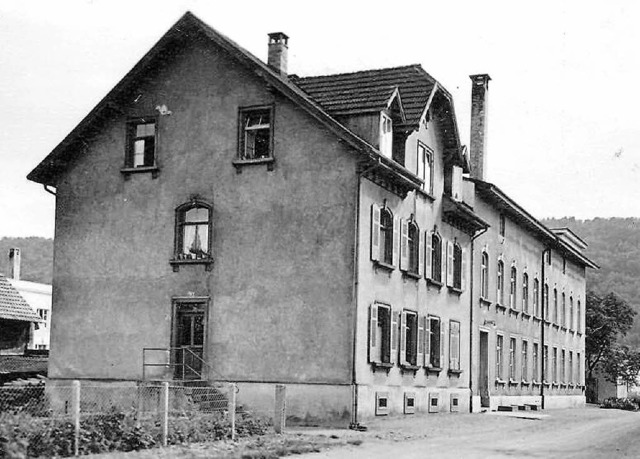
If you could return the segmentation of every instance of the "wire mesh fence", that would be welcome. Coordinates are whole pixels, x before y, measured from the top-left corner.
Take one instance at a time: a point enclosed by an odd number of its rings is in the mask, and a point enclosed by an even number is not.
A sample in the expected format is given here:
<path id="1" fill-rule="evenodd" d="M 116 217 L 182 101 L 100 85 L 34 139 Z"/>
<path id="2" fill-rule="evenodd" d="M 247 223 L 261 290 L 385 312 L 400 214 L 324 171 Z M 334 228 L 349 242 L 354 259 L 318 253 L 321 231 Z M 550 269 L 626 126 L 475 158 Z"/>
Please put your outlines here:
<path id="1" fill-rule="evenodd" d="M 254 413 L 237 403 L 237 384 L 198 381 L 164 382 L 99 383 L 74 381 L 62 382 L 58 381 L 53 383 L 19 386 L 0 387 L 0 438 L 4 429 L 20 437 L 20 429 L 31 432 L 42 430 L 58 436 L 57 443 L 63 437 L 67 440 L 55 454 L 48 451 L 44 455 L 77 455 L 103 451 L 104 444 L 128 442 L 124 447 L 113 447 L 127 450 L 194 441 L 204 441 L 225 438 L 234 438 L 239 430 L 241 435 L 255 433 L 251 430 L 261 431 L 273 417 L 273 413 Z M 261 419 L 260 424 L 255 422 L 256 416 Z"/>

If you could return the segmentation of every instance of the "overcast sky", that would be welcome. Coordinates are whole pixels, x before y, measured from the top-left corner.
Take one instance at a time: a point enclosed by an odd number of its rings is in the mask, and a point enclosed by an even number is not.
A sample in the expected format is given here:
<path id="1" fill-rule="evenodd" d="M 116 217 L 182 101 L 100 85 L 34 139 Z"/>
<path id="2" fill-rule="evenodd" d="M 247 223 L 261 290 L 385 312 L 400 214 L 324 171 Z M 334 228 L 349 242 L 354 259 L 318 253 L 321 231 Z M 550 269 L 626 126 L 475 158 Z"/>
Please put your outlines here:
<path id="1" fill-rule="evenodd" d="M 128 1 L 100 0 L 54 1 L 2 0 L 0 8 L 0 236 L 54 236 L 54 197 L 43 190 L 42 186 L 25 180 L 29 173 L 187 10 L 262 59 L 266 59 L 268 32 L 283 31 L 289 35 L 289 72 L 304 76 L 419 63 L 453 94 L 463 143 L 468 144 L 470 85 L 469 74 L 490 73 L 488 178 L 538 218 L 572 216 L 579 218 L 640 216 L 640 69 L 638 47 L 640 43 L 640 1 L 435 1 L 349 2 L 345 0 L 303 1 Z"/>

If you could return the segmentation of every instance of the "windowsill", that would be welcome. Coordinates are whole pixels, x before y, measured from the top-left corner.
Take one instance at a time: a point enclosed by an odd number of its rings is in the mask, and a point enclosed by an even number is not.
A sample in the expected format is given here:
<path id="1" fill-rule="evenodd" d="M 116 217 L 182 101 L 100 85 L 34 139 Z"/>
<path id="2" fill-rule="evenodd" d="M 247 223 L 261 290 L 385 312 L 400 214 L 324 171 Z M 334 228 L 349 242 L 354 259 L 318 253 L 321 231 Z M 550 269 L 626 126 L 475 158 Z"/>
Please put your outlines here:
<path id="1" fill-rule="evenodd" d="M 452 286 L 448 286 L 448 290 L 450 293 L 458 295 L 458 296 L 462 294 L 463 290 L 462 290 L 459 288 Z"/>
<path id="2" fill-rule="evenodd" d="M 578 336 L 582 336 L 582 332 L 581 331 L 577 331 L 575 332 Z"/>
<path id="3" fill-rule="evenodd" d="M 552 326 L 557 329 L 560 329 L 560 325 L 555 323 L 553 323 Z"/>
<path id="4" fill-rule="evenodd" d="M 524 379 L 521 380 L 521 385 L 525 386 L 529 386 L 531 383 L 531 382 Z"/>
<path id="5" fill-rule="evenodd" d="M 534 314 L 533 319 L 535 321 L 540 322 L 542 320 L 539 316 L 535 316 Z"/>
<path id="6" fill-rule="evenodd" d="M 435 197 L 430 193 L 422 189 L 418 189 L 419 194 L 421 195 L 430 201 L 433 202 L 435 201 Z"/>
<path id="7" fill-rule="evenodd" d="M 233 166 L 235 167 L 238 174 L 242 172 L 242 168 L 245 166 L 251 166 L 265 164 L 267 165 L 267 170 L 272 171 L 274 168 L 274 164 L 275 160 L 272 156 L 267 158 L 247 159 L 237 159 L 232 161 Z"/>
<path id="8" fill-rule="evenodd" d="M 428 285 L 434 286 L 440 289 L 443 287 L 443 283 L 439 281 L 435 280 L 431 278 L 427 278 L 426 280 Z"/>
<path id="9" fill-rule="evenodd" d="M 566 332 L 567 331 L 567 327 L 565 326 L 561 326 L 561 328 L 560 326 L 561 330 Z"/>
<path id="10" fill-rule="evenodd" d="M 509 378 L 508 384 L 510 385 L 508 386 L 515 386 L 519 384 L 518 381 L 512 378 Z"/>
<path id="11" fill-rule="evenodd" d="M 448 372 L 447 372 L 449 376 L 453 375 L 458 376 L 462 374 L 463 372 L 463 370 L 459 369 L 448 369 Z"/>
<path id="12" fill-rule="evenodd" d="M 411 372 L 415 373 L 416 371 L 420 369 L 420 366 L 409 364 L 401 364 L 400 367 L 403 372 Z"/>
<path id="13" fill-rule="evenodd" d="M 496 312 L 500 311 L 504 313 L 505 313 L 507 309 L 506 306 L 504 306 L 498 303 L 495 304 L 496 310 Z"/>
<path id="14" fill-rule="evenodd" d="M 381 261 L 374 261 L 374 266 L 377 268 L 387 271 L 391 272 L 392 271 L 395 269 L 394 266 Z"/>
<path id="15" fill-rule="evenodd" d="M 548 319 L 544 319 L 544 325 L 549 326 L 551 325 L 551 323 Z"/>
<path id="16" fill-rule="evenodd" d="M 169 261 L 169 264 L 172 265 L 174 272 L 178 272 L 181 265 L 205 265 L 205 271 L 212 271 L 212 266 L 214 261 L 213 258 L 204 258 L 202 259 L 173 259 Z"/>
<path id="17" fill-rule="evenodd" d="M 480 297 L 479 300 L 480 306 L 484 306 L 488 308 L 492 305 L 492 302 L 486 298 Z"/>
<path id="18" fill-rule="evenodd" d="M 426 368 L 425 366 L 426 371 L 430 373 L 440 373 L 442 370 L 442 368 L 440 367 L 427 366 Z"/>
<path id="19" fill-rule="evenodd" d="M 509 311 L 510 315 L 515 315 L 517 317 L 520 312 L 516 309 L 512 308 L 509 308 Z"/>
<path id="20" fill-rule="evenodd" d="M 570 330 L 571 333 L 575 335 L 577 332 L 574 330 Z"/>
<path id="21" fill-rule="evenodd" d="M 147 173 L 152 173 L 152 178 L 156 178 L 160 170 L 158 166 L 144 166 L 142 167 L 125 167 L 121 168 L 120 172 L 125 176 L 125 180 L 130 174 Z"/>
<path id="22" fill-rule="evenodd" d="M 496 376 L 495 384 L 498 385 L 506 385 L 507 383 L 507 381 L 501 379 L 497 377 Z"/>
<path id="23" fill-rule="evenodd" d="M 394 365 L 393 363 L 387 362 L 373 362 L 371 363 L 374 368 L 391 369 Z"/>
<path id="24" fill-rule="evenodd" d="M 403 271 L 403 276 L 406 277 L 416 280 L 416 281 L 421 279 L 421 276 L 416 272 L 407 271 Z"/>
<path id="25" fill-rule="evenodd" d="M 559 385 L 559 383 L 555 381 L 552 381 L 551 383 L 551 387 L 555 387 L 553 386 L 558 387 Z"/>
<path id="26" fill-rule="evenodd" d="M 529 313 L 523 311 L 521 314 L 522 319 L 524 320 L 528 320 L 532 317 L 531 316 Z"/>
<path id="27" fill-rule="evenodd" d="M 547 387 L 548 387 L 552 384 L 546 381 L 542 381 L 542 385 L 546 386 Z"/>
<path id="28" fill-rule="evenodd" d="M 538 381 L 534 380 L 532 380 L 532 385 L 535 386 L 540 386 L 542 383 Z"/>

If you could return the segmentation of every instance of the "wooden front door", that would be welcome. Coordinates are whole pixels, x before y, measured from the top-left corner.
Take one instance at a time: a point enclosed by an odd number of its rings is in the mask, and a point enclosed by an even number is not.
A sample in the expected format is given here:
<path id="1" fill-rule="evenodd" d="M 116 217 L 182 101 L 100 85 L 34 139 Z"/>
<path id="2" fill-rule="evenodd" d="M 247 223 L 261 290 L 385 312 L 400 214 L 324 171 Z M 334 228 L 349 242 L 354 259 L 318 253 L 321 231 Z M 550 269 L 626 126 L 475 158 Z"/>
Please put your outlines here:
<path id="1" fill-rule="evenodd" d="M 173 331 L 174 376 L 177 379 L 203 379 L 203 369 L 205 330 L 205 303 L 175 303 L 175 309 Z"/>
<path id="2" fill-rule="evenodd" d="M 488 333 L 484 331 L 480 331 L 479 362 L 479 385 L 478 387 L 480 395 L 482 407 L 489 407 L 489 381 L 488 366 L 489 364 Z"/>

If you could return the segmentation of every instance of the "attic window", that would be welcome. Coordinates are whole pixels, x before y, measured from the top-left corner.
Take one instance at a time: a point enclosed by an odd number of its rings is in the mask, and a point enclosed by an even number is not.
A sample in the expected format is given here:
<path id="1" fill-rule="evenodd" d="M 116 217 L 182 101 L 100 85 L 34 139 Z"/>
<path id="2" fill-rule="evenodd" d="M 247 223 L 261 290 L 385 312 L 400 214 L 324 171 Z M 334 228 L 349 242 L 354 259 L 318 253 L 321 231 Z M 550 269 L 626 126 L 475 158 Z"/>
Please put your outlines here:
<path id="1" fill-rule="evenodd" d="M 380 143 L 379 147 L 381 154 L 389 158 L 392 158 L 393 142 L 393 137 L 392 120 L 389 116 L 384 113 L 381 113 L 380 122 Z"/>
<path id="2" fill-rule="evenodd" d="M 144 118 L 132 120 L 127 123 L 127 148 L 125 162 L 125 168 L 151 168 L 155 166 L 156 162 L 156 146 L 157 126 L 155 118 Z"/>
<path id="3" fill-rule="evenodd" d="M 265 108 L 249 109 L 242 109 L 240 119 L 240 141 L 239 160 L 256 160 L 272 158 L 272 113 L 270 107 Z"/>

